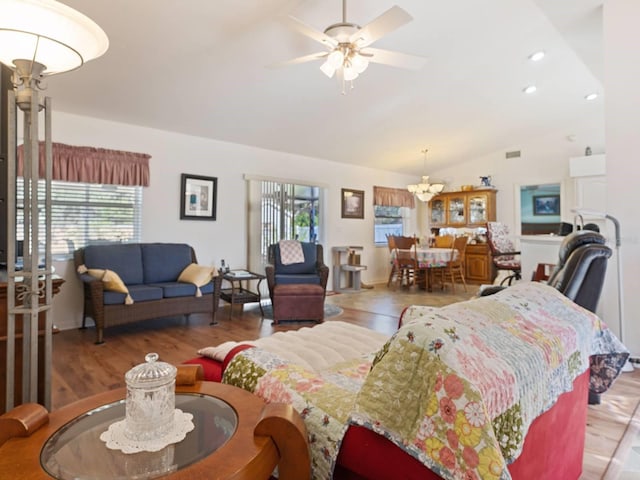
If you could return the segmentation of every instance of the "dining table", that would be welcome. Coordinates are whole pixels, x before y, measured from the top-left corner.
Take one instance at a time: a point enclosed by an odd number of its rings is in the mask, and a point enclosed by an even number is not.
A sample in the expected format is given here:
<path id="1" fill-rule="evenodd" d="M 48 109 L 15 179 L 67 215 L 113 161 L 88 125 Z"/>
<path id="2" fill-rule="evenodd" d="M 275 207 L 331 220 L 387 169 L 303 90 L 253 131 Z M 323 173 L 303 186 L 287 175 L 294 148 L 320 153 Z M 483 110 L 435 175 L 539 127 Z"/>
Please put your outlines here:
<path id="1" fill-rule="evenodd" d="M 427 247 L 416 247 L 416 258 L 418 266 L 418 271 L 416 277 L 416 282 L 420 288 L 424 289 L 431 293 L 433 286 L 433 276 L 435 269 L 441 269 L 446 267 L 448 262 L 457 260 L 459 254 L 458 250 L 451 248 Z"/>
<path id="2" fill-rule="evenodd" d="M 421 288 L 431 292 L 433 284 L 433 273 L 435 269 L 445 268 L 448 262 L 457 260 L 459 254 L 458 250 L 451 248 L 429 247 L 416 247 L 415 250 L 418 269 L 416 276 L 416 283 Z M 391 252 L 392 263 L 395 258 L 395 251 Z"/>

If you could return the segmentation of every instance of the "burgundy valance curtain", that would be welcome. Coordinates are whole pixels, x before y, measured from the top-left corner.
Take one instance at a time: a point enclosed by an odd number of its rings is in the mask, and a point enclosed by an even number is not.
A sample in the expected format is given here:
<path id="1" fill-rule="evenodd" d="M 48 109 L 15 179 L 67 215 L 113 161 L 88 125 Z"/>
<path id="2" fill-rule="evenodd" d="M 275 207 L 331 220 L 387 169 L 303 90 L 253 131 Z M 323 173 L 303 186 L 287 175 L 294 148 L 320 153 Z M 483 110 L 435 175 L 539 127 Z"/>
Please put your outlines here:
<path id="1" fill-rule="evenodd" d="M 52 179 L 60 181 L 131 186 L 149 186 L 149 160 L 151 156 L 146 154 L 82 146 L 73 146 L 60 143 L 52 143 Z M 40 175 L 44 176 L 45 148 L 44 142 L 40 142 L 39 149 L 39 167 Z M 24 152 L 22 144 L 18 147 L 17 164 L 17 175 L 22 177 Z"/>
<path id="2" fill-rule="evenodd" d="M 414 195 L 405 189 L 392 188 L 377 186 L 373 186 L 374 201 L 374 205 L 381 206 L 389 206 L 415 208 L 415 199 Z"/>

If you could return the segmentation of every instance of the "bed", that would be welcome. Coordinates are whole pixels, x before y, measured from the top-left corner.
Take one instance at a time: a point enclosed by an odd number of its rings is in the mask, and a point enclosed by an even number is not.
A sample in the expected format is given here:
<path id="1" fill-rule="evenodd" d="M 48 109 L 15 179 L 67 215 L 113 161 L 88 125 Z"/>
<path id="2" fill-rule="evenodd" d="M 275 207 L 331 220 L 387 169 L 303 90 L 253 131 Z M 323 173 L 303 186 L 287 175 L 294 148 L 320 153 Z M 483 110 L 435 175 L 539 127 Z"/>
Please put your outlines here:
<path id="1" fill-rule="evenodd" d="M 203 364 L 210 380 L 218 372 L 223 382 L 243 388 L 269 401 L 290 403 L 303 415 L 310 437 L 313 477 L 355 479 L 414 478 L 483 479 L 579 478 L 582 469 L 588 390 L 603 393 L 617 376 L 629 353 L 595 315 L 580 307 L 549 286 L 530 282 L 517 285 L 497 294 L 439 308 L 412 306 L 403 311 L 397 332 L 390 338 L 357 326 L 334 321 L 295 332 L 277 334 L 252 342 L 238 342 L 201 350 L 203 356 L 191 361 Z"/>

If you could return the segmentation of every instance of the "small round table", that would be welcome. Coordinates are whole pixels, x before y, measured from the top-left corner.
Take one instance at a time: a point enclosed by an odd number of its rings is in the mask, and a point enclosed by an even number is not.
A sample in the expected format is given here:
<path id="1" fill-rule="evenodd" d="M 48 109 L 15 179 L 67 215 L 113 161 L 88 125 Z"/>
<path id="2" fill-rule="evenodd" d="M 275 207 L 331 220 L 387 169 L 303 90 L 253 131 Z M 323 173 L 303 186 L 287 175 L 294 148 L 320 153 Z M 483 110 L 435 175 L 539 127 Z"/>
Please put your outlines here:
<path id="1" fill-rule="evenodd" d="M 113 422 L 124 418 L 124 403 L 125 389 L 109 391 L 74 403 L 50 414 L 48 423 L 26 438 L 18 437 L 10 438 L 0 449 L 0 474 L 7 474 L 24 479 L 76 478 L 113 479 L 139 478 L 202 479 L 267 479 L 277 465 L 282 480 L 310 477 L 310 466 L 306 430 L 300 417 L 291 406 L 280 404 L 265 404 L 261 399 L 246 391 L 232 386 L 210 382 L 198 382 L 194 385 L 176 387 L 176 407 L 193 414 L 196 428 L 180 442 L 166 447 L 158 452 L 142 452 L 128 455 L 108 448 L 98 437 Z"/>

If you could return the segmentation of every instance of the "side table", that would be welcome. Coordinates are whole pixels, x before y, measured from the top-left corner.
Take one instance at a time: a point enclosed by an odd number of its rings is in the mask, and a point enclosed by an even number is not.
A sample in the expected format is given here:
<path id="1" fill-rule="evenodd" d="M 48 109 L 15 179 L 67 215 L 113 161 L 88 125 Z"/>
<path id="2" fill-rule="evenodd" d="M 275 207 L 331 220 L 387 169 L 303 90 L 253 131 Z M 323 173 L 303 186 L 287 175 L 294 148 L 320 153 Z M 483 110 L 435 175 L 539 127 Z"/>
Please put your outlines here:
<path id="1" fill-rule="evenodd" d="M 67 464 L 75 468 L 87 468 L 81 478 L 105 479 L 146 478 L 193 479 L 268 479 L 277 465 L 282 480 L 293 480 L 310 477 L 310 459 L 306 428 L 300 416 L 289 404 L 265 404 L 259 397 L 239 388 L 212 382 L 198 382 L 193 385 L 176 387 L 176 402 L 183 410 L 194 414 L 194 423 L 199 424 L 182 442 L 170 445 L 158 452 L 144 452 L 128 455 L 109 449 L 98 437 L 110 422 L 123 418 L 125 389 L 112 390 L 81 400 L 54 412 L 38 422 L 29 420 L 29 413 L 15 421 L 0 416 L 0 427 L 19 431 L 15 435 L 26 434 L 19 430 L 24 426 L 28 437 L 13 436 L 0 449 L 0 478 L 51 479 L 42 465 L 53 464 L 61 467 L 60 472 L 49 472 L 59 479 L 66 478 L 63 466 Z M 28 427 L 31 422 L 41 426 L 31 433 Z M 81 437 L 81 446 L 73 444 L 75 436 Z M 233 430 L 223 435 L 215 430 L 221 430 Z M 37 405 L 21 405 L 17 410 L 23 407 L 41 407 Z"/>
<path id="2" fill-rule="evenodd" d="M 228 272 L 223 275 L 223 279 L 230 283 L 230 288 L 222 288 L 220 294 L 220 298 L 229 303 L 229 319 L 231 319 L 233 306 L 237 304 L 243 305 L 247 303 L 258 303 L 260 310 L 262 320 L 264 317 L 264 313 L 261 302 L 260 284 L 266 278 L 265 275 L 260 274 L 244 270 L 237 270 Z M 248 282 L 254 280 L 258 281 L 255 292 L 249 288 Z"/>

